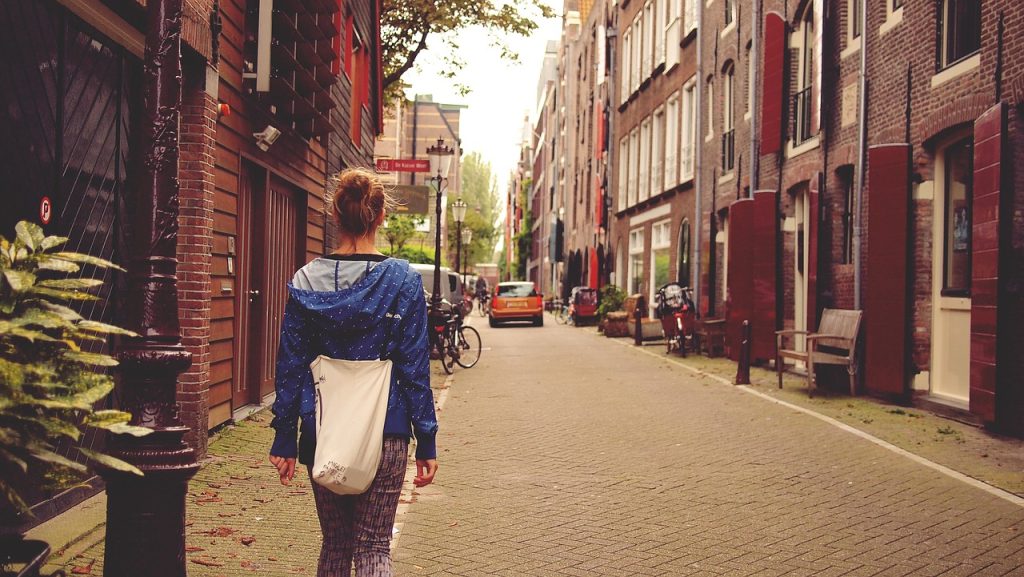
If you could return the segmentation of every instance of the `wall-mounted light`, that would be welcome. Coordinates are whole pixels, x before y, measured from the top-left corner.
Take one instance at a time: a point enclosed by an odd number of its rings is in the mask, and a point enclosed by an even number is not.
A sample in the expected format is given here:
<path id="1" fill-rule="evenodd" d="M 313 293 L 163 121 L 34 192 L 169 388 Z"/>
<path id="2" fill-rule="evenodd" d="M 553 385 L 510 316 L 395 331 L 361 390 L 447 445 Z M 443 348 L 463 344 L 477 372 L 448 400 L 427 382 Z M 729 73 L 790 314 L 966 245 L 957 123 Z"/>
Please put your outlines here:
<path id="1" fill-rule="evenodd" d="M 257 145 L 262 151 L 268 151 L 270 147 L 281 135 L 281 131 L 269 124 L 264 130 L 253 134 Z"/>

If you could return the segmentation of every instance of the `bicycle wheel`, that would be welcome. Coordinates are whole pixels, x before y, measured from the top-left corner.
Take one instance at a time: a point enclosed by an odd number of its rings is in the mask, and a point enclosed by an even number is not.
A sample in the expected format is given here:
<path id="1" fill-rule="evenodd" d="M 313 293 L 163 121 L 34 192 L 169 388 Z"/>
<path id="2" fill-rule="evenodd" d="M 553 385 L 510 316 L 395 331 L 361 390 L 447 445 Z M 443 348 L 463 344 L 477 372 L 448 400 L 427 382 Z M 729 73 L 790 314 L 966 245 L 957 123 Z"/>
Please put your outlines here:
<path id="1" fill-rule="evenodd" d="M 479 333 L 475 328 L 468 326 L 464 326 L 459 329 L 457 339 L 457 345 L 460 350 L 459 355 L 455 360 L 458 365 L 464 368 L 471 368 L 478 362 L 481 352 L 481 339 Z"/>
<path id="2" fill-rule="evenodd" d="M 563 308 L 559 308 L 555 314 L 555 319 L 558 324 L 566 324 L 567 320 L 566 310 Z"/>
<path id="3" fill-rule="evenodd" d="M 478 313 L 480 317 L 487 316 L 487 312 L 486 301 L 485 299 L 478 299 Z"/>
<path id="4" fill-rule="evenodd" d="M 442 341 L 440 347 L 440 358 L 442 366 L 446 374 L 452 374 L 454 369 L 455 359 L 452 353 L 447 336 Z"/>

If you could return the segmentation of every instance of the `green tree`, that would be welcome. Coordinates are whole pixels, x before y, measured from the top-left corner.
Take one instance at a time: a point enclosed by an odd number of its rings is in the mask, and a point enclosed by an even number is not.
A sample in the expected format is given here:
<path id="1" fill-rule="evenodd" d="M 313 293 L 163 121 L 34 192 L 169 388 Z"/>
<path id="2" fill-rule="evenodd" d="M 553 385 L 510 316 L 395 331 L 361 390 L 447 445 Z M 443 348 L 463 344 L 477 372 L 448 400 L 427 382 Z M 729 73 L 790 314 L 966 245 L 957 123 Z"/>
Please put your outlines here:
<path id="1" fill-rule="evenodd" d="M 465 219 L 462 226 L 474 231 L 469 247 L 463 246 L 464 260 L 471 265 L 476 262 L 490 262 L 494 257 L 494 253 L 501 231 L 500 224 L 496 221 L 501 216 L 495 178 L 490 163 L 484 160 L 480 152 L 473 152 L 466 155 L 461 162 L 461 188 L 462 199 L 468 206 Z M 450 205 L 458 199 L 450 197 L 448 215 L 448 245 L 450 249 L 448 260 L 453 263 L 456 255 L 456 236 L 458 229 L 454 222 Z"/>
<path id="2" fill-rule="evenodd" d="M 417 234 L 416 227 L 423 222 L 423 217 L 415 215 L 388 214 L 386 225 L 383 230 L 383 234 L 389 245 L 391 254 L 401 253 L 405 247 L 406 243 Z"/>
<path id="3" fill-rule="evenodd" d="M 381 43 L 384 72 L 384 89 L 389 101 L 400 93 L 402 76 L 413 67 L 418 56 L 426 49 L 430 36 L 443 36 L 446 46 L 444 76 L 452 78 L 464 64 L 459 55 L 458 32 L 473 27 L 480 27 L 488 31 L 492 45 L 499 49 L 502 57 L 513 61 L 519 58 L 503 38 L 510 34 L 528 36 L 538 28 L 537 19 L 555 17 L 554 11 L 540 0 L 510 0 L 504 3 L 491 0 L 449 0 L 441 3 L 436 0 L 381 0 Z"/>

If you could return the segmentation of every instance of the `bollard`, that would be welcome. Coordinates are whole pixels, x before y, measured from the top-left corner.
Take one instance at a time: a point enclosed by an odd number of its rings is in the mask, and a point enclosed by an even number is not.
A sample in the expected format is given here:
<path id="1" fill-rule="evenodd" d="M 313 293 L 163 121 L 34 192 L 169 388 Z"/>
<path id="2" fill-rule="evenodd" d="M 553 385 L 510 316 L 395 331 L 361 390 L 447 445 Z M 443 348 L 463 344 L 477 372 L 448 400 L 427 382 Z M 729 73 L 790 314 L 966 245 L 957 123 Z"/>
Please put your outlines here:
<path id="1" fill-rule="evenodd" d="M 741 340 L 739 360 L 735 382 L 736 385 L 750 385 L 750 364 L 751 328 L 749 320 L 744 320 L 742 325 L 741 334 Z"/>
<path id="2" fill-rule="evenodd" d="M 641 295 L 636 301 L 636 307 L 634 311 L 635 327 L 635 333 L 634 346 L 642 346 L 642 310 L 645 305 L 643 297 Z"/>

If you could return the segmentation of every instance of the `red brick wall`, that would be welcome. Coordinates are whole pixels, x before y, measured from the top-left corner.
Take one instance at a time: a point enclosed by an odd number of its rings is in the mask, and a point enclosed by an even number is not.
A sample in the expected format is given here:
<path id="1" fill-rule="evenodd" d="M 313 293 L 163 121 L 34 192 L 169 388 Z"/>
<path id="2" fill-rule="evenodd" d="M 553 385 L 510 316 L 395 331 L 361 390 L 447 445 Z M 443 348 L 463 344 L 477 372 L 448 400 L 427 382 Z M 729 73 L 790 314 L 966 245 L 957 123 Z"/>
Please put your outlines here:
<path id="1" fill-rule="evenodd" d="M 205 63 L 186 68 L 180 131 L 179 194 L 178 280 L 179 314 L 183 345 L 192 355 L 192 366 L 178 378 L 178 398 L 181 420 L 191 429 L 185 439 L 196 450 L 198 459 L 206 454 L 208 418 L 208 393 L 210 370 L 211 269 L 212 265 L 214 189 L 217 109 L 216 101 L 205 92 Z"/>

